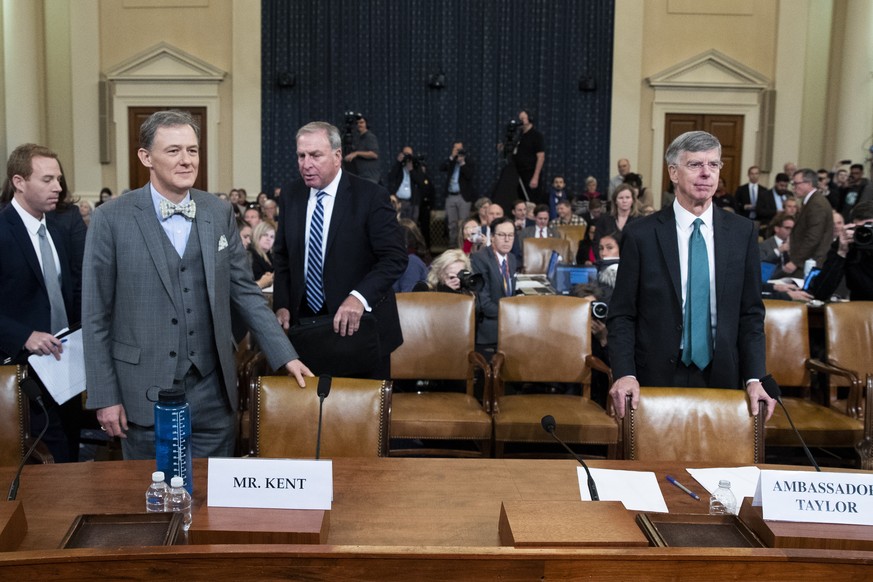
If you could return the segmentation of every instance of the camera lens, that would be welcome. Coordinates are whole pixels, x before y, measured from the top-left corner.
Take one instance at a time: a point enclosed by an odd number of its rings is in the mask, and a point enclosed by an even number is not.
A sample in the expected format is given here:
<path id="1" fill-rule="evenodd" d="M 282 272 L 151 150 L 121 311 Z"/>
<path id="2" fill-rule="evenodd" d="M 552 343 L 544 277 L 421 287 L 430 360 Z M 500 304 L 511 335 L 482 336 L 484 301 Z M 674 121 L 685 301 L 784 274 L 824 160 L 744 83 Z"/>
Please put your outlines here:
<path id="1" fill-rule="evenodd" d="M 854 233 L 854 241 L 856 245 L 863 246 L 871 246 L 873 243 L 873 222 L 869 222 L 862 225 L 857 226 Z"/>

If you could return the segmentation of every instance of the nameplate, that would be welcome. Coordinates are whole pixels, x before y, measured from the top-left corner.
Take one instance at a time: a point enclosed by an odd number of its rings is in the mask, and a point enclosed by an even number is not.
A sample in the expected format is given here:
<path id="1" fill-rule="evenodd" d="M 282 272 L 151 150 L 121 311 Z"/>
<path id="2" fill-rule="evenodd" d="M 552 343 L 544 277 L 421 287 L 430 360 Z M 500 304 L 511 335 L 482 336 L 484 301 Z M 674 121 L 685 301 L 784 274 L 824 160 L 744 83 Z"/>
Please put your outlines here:
<path id="1" fill-rule="evenodd" d="M 873 475 L 857 473 L 813 472 L 761 470 L 753 504 L 762 506 L 763 519 L 784 521 L 863 525 L 873 525 Z"/>
<path id="2" fill-rule="evenodd" d="M 217 507 L 330 510 L 333 495 L 332 464 L 331 460 L 302 460 L 247 458 L 209 458 L 208 463 L 208 507 Z"/>

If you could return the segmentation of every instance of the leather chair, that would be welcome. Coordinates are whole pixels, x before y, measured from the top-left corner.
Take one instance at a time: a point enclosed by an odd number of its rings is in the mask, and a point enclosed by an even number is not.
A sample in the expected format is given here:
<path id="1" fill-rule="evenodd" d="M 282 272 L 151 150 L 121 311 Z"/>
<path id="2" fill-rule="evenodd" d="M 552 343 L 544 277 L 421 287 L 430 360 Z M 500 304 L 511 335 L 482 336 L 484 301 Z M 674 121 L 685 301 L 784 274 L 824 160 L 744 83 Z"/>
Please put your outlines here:
<path id="1" fill-rule="evenodd" d="M 19 387 L 19 382 L 25 378 L 25 368 L 14 365 L 0 366 L 0 466 L 17 466 L 25 453 L 32 445 L 34 440 L 30 435 L 30 420 L 29 401 L 22 393 Z M 37 462 L 46 463 L 53 463 L 54 459 L 44 444 L 40 443 L 35 451 L 32 458 Z"/>
<path id="2" fill-rule="evenodd" d="M 839 406 L 836 400 L 836 386 L 833 390 L 834 399 L 829 396 L 822 401 L 814 400 L 811 391 L 811 371 L 842 377 L 851 383 L 855 378 L 844 370 L 810 358 L 807 306 L 803 303 L 788 301 L 765 300 L 765 331 L 767 342 L 767 360 L 768 371 L 783 389 L 783 403 L 802 438 L 809 447 L 856 447 L 866 434 L 863 421 L 846 412 L 846 402 Z M 781 407 L 777 407 L 772 418 L 766 424 L 767 443 L 772 446 L 801 446 L 799 441 Z"/>
<path id="3" fill-rule="evenodd" d="M 560 225 L 556 227 L 562 238 L 569 241 L 571 257 L 575 259 L 578 249 L 580 241 L 585 237 L 587 229 L 587 225 Z"/>
<path id="4" fill-rule="evenodd" d="M 677 388 L 642 387 L 637 410 L 630 409 L 630 396 L 627 397 L 626 414 L 622 422 L 624 458 L 628 460 L 702 462 L 731 465 L 761 463 L 764 458 L 764 409 L 755 417 L 750 416 L 747 396 L 744 390 L 697 388 Z"/>
<path id="5" fill-rule="evenodd" d="M 475 300 L 472 296 L 450 293 L 418 293 L 398 293 L 397 304 L 404 341 L 391 355 L 391 372 L 393 380 L 407 379 L 418 380 L 456 380 L 466 382 L 466 391 L 462 393 L 440 392 L 396 392 L 392 395 L 391 438 L 430 441 L 474 441 L 478 450 L 433 448 L 429 449 L 391 449 L 391 455 L 413 454 L 417 455 L 432 454 L 444 456 L 490 456 L 492 429 L 491 415 L 487 408 L 490 404 L 490 368 L 482 355 L 474 351 L 475 335 Z M 483 405 L 474 397 L 474 378 L 476 369 L 480 369 L 485 378 Z"/>
<path id="6" fill-rule="evenodd" d="M 844 378 L 849 386 L 849 396 L 846 405 L 846 412 L 853 417 L 861 418 L 865 403 L 863 378 L 873 371 L 873 301 L 854 301 L 843 303 L 832 303 L 825 306 L 826 364 L 842 372 L 842 375 L 832 372 L 834 376 Z M 832 376 L 830 398 L 832 402 L 837 402 L 837 386 L 840 382 L 834 382 Z"/>
<path id="7" fill-rule="evenodd" d="M 252 454 L 259 457 L 282 458 L 314 458 L 316 452 L 319 403 L 317 392 L 318 377 L 306 378 L 306 389 L 299 387 L 293 377 L 283 376 L 260 376 L 252 407 Z M 324 401 L 321 458 L 352 457 L 383 457 L 387 452 L 392 389 L 390 381 L 339 378 L 333 378 L 330 393 Z"/>
<path id="8" fill-rule="evenodd" d="M 561 438 L 569 443 L 608 444 L 608 457 L 615 458 L 619 434 L 617 423 L 604 409 L 590 399 L 591 368 L 601 370 L 611 376 L 611 371 L 601 360 L 591 355 L 590 300 L 563 296 L 517 296 L 502 299 L 499 304 L 497 351 L 492 360 L 493 388 L 494 395 L 492 407 L 496 456 L 502 456 L 505 442 L 552 442 L 551 436 L 542 429 L 541 420 L 544 415 L 554 415 Z M 582 396 L 559 394 L 527 394 L 505 395 L 505 382 L 554 382 L 582 384 Z"/>
<path id="9" fill-rule="evenodd" d="M 558 251 L 564 262 L 570 264 L 574 262 L 575 256 L 570 254 L 570 243 L 567 239 L 545 238 L 525 238 L 523 242 L 523 254 L 524 272 L 527 274 L 546 274 L 551 256 L 553 251 Z"/>

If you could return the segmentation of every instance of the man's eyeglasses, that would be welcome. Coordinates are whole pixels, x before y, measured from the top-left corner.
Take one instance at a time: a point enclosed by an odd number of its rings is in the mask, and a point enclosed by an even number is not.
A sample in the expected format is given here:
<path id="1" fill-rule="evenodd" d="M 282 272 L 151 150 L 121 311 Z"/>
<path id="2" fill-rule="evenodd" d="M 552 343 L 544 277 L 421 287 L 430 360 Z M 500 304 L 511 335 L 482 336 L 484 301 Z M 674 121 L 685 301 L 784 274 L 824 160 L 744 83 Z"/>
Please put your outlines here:
<path id="1" fill-rule="evenodd" d="M 806 183 L 805 181 L 800 181 L 798 182 L 792 181 L 791 184 L 795 188 L 800 185 Z"/>
<path id="2" fill-rule="evenodd" d="M 680 165 L 685 167 L 692 172 L 699 172 L 703 170 L 704 166 L 711 172 L 718 172 L 723 166 L 723 161 L 713 161 L 704 163 L 700 161 L 693 161 L 685 164 L 675 164 L 674 166 L 678 167 Z"/>
<path id="3" fill-rule="evenodd" d="M 510 240 L 514 238 L 516 234 L 512 233 L 496 233 L 492 235 L 496 238 L 499 238 L 505 240 Z"/>

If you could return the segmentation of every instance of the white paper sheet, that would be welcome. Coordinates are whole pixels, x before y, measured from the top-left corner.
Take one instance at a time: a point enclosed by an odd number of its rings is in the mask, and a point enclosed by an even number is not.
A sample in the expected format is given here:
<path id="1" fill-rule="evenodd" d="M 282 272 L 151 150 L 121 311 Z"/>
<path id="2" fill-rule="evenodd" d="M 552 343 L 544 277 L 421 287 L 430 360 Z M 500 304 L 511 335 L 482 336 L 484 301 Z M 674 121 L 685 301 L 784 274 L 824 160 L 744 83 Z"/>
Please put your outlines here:
<path id="1" fill-rule="evenodd" d="M 27 360 L 48 391 L 58 404 L 62 404 L 86 390 L 82 330 L 79 329 L 62 337 L 63 349 L 60 360 L 56 360 L 53 355 L 31 355 Z"/>
<path id="2" fill-rule="evenodd" d="M 760 473 L 760 468 L 753 466 L 745 467 L 711 468 L 698 469 L 690 468 L 685 469 L 693 478 L 711 494 L 717 489 L 719 480 L 726 479 L 731 482 L 731 490 L 736 498 L 738 509 L 742 504 L 743 497 L 754 497 Z"/>
<path id="3" fill-rule="evenodd" d="M 627 510 L 669 513 L 654 472 L 601 469 L 591 468 L 591 473 L 597 488 L 598 495 L 602 501 L 621 501 Z M 579 482 L 581 500 L 591 500 L 588 488 L 587 476 L 583 467 L 577 467 L 577 474 Z"/>

